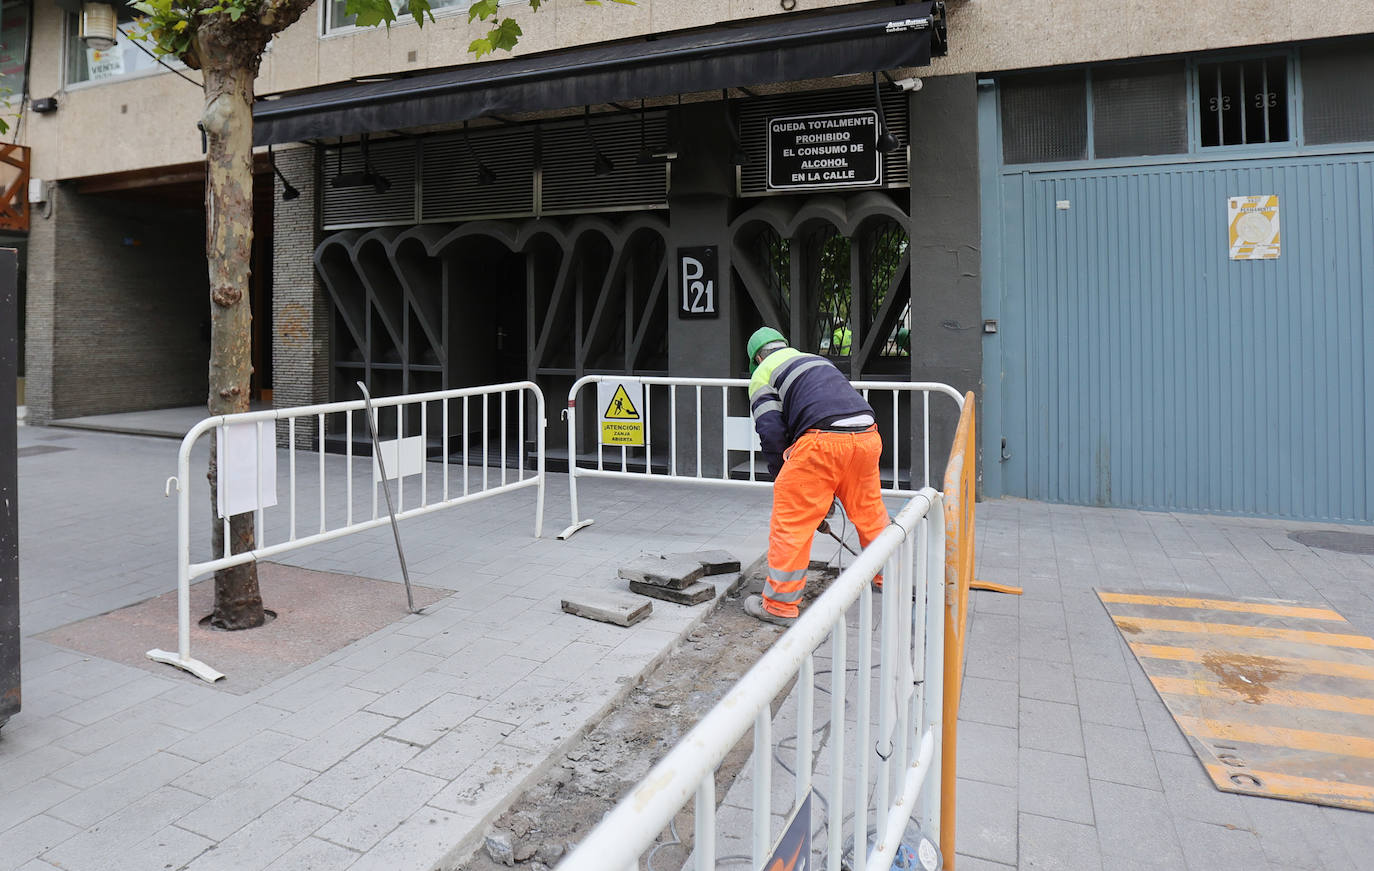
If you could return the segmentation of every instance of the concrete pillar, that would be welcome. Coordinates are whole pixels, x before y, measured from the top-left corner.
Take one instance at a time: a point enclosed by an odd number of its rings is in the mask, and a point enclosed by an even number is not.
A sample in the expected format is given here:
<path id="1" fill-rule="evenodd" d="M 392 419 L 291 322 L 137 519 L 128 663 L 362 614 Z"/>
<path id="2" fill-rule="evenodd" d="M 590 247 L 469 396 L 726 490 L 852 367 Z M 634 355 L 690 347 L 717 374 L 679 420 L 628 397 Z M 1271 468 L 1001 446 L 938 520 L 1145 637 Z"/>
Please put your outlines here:
<path id="1" fill-rule="evenodd" d="M 318 196 L 318 170 L 315 150 L 309 146 L 276 150 L 275 158 L 282 175 L 301 193 L 297 199 L 282 201 L 283 184 L 280 178 L 274 180 L 273 313 L 272 357 L 273 365 L 273 405 L 280 408 L 321 403 L 330 401 L 330 306 L 314 266 L 313 255 L 321 239 Z M 298 447 L 313 447 L 315 421 L 301 420 L 297 422 Z M 287 438 L 284 427 L 278 434 L 279 441 Z"/>
<path id="2" fill-rule="evenodd" d="M 911 229 L 912 292 L 911 379 L 946 382 L 962 392 L 972 390 L 982 400 L 981 259 L 976 77 L 972 74 L 926 78 L 922 90 L 912 94 L 909 133 L 911 148 Z M 951 404 L 932 397 L 932 484 L 939 489 L 957 418 Z M 917 428 L 920 424 L 918 408 L 913 414 Z"/>
<path id="3" fill-rule="evenodd" d="M 728 229 L 735 184 L 735 167 L 730 162 L 731 122 L 724 103 L 709 103 L 684 106 L 675 115 L 674 141 L 679 155 L 672 168 L 672 187 L 669 198 L 671 223 L 667 242 L 670 277 L 668 314 L 669 322 L 669 370 L 674 376 L 729 377 L 739 374 L 735 368 L 743 365 L 743 341 L 736 324 Z M 715 246 L 717 263 L 716 306 L 719 314 L 716 318 L 693 319 L 678 316 L 682 279 L 678 254 L 680 247 Z M 695 420 L 695 392 L 680 389 L 678 400 L 678 462 L 680 475 L 695 472 L 696 454 L 695 427 L 688 422 Z M 721 426 L 720 390 L 703 391 L 702 414 L 702 443 L 719 445 Z M 719 474 L 721 461 L 714 449 L 701 462 L 706 474 Z M 730 408 L 730 415 L 748 415 L 747 407 Z"/>

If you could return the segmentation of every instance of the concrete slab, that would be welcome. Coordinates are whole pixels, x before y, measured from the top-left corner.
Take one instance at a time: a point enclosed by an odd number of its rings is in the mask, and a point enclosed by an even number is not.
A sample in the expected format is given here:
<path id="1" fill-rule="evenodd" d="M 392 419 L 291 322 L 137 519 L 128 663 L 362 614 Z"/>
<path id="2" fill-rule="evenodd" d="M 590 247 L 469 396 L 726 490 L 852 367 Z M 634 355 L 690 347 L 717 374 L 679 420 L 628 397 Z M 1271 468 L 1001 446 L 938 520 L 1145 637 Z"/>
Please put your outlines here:
<path id="1" fill-rule="evenodd" d="M 631 626 L 648 617 L 652 610 L 652 604 L 636 597 L 607 592 L 589 591 L 574 599 L 562 599 L 561 608 L 565 612 L 590 619 L 621 626 Z"/>
<path id="2" fill-rule="evenodd" d="M 694 557 L 682 555 L 659 557 L 643 557 L 619 568 L 617 576 L 625 580 L 679 590 L 685 589 L 700 579 L 705 573 L 704 565 Z"/>
<path id="3" fill-rule="evenodd" d="M 681 605 L 692 606 L 711 601 L 716 596 L 716 587 L 701 581 L 681 589 L 656 585 L 631 580 L 628 585 L 631 592 Z"/>

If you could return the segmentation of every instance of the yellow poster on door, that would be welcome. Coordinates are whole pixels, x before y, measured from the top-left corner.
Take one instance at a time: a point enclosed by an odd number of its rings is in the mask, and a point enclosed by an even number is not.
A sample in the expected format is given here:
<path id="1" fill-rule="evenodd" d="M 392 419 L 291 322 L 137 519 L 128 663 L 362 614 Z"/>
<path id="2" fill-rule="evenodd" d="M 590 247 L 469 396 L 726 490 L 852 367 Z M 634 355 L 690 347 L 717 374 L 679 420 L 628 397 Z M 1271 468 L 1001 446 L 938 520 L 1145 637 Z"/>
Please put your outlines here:
<path id="1" fill-rule="evenodd" d="M 1279 200 L 1277 195 L 1254 195 L 1228 198 L 1229 255 L 1231 260 L 1254 260 L 1277 259 L 1280 255 L 1280 233 Z"/>
<path id="2" fill-rule="evenodd" d="M 645 446 L 645 414 L 641 413 L 643 406 L 643 384 L 635 379 L 619 379 L 598 383 L 598 406 L 600 413 L 601 444 L 608 445 Z"/>

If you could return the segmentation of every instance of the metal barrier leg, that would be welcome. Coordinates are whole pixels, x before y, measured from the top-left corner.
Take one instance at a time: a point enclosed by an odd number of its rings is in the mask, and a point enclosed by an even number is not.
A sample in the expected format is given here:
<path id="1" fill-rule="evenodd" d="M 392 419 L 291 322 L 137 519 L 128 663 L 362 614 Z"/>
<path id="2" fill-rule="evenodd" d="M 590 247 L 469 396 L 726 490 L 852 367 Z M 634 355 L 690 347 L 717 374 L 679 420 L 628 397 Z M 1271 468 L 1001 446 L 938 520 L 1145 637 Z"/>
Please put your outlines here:
<path id="1" fill-rule="evenodd" d="M 579 521 L 578 510 L 577 483 L 576 423 L 575 396 L 569 398 L 568 406 L 563 411 L 563 417 L 568 423 L 568 468 L 571 514 L 571 524 L 557 535 L 557 540 L 566 540 L 578 531 L 595 523 L 592 519 Z M 598 444 L 598 454 L 601 449 Z M 573 390 L 578 389 L 575 384 Z"/>
<path id="2" fill-rule="evenodd" d="M 226 676 L 205 663 L 192 658 L 190 654 L 189 573 L 190 554 L 189 511 L 189 494 L 181 482 L 190 480 L 189 465 L 189 446 L 184 440 L 180 451 L 178 472 L 180 476 L 168 480 L 164 491 L 167 496 L 174 481 L 178 494 L 178 649 L 175 653 L 159 649 L 148 650 L 146 656 L 153 661 L 171 665 L 184 670 L 209 683 L 213 683 Z"/>

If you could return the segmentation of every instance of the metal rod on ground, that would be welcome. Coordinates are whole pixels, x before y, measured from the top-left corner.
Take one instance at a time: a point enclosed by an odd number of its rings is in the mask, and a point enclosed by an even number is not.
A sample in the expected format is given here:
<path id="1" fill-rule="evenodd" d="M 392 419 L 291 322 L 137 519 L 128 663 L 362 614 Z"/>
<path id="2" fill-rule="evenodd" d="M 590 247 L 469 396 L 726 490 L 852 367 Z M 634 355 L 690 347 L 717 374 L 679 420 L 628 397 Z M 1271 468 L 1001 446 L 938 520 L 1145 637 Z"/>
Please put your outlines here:
<path id="1" fill-rule="evenodd" d="M 384 465 L 373 416 L 374 412 L 369 391 L 361 380 L 356 382 L 362 393 L 366 404 L 366 418 L 381 481 L 405 586 L 409 612 L 413 614 L 421 613 L 414 606 L 413 593 L 399 533 L 399 529 L 389 488 L 388 479 Z M 398 462 L 400 449 L 400 433 L 397 432 Z"/>

